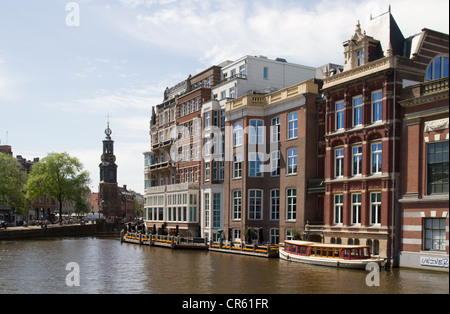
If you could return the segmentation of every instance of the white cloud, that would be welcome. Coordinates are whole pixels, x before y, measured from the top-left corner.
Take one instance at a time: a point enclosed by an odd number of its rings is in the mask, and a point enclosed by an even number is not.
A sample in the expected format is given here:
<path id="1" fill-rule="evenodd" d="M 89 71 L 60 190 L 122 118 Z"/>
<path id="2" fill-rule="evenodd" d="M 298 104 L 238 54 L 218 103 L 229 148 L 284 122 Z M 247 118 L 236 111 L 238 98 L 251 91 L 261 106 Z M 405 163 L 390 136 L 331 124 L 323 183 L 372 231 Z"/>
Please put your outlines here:
<path id="1" fill-rule="evenodd" d="M 328 62 L 342 62 L 342 42 L 350 37 L 359 19 L 363 28 L 371 17 L 386 12 L 391 4 L 393 14 L 406 37 L 416 34 L 425 26 L 448 32 L 448 4 L 440 0 L 433 0 L 425 2 L 417 0 L 391 0 L 371 1 L 325 0 L 313 2 L 307 1 L 245 1 L 239 0 L 218 1 L 190 0 L 172 1 L 142 0 L 128 1 L 122 0 L 122 3 L 132 9 L 126 15 L 114 16 L 114 25 L 121 31 L 139 41 L 146 42 L 170 51 L 177 51 L 186 56 L 194 56 L 206 66 L 237 58 L 247 54 L 254 55 L 260 54 L 275 57 L 284 57 L 290 61 L 314 66 L 318 66 Z"/>

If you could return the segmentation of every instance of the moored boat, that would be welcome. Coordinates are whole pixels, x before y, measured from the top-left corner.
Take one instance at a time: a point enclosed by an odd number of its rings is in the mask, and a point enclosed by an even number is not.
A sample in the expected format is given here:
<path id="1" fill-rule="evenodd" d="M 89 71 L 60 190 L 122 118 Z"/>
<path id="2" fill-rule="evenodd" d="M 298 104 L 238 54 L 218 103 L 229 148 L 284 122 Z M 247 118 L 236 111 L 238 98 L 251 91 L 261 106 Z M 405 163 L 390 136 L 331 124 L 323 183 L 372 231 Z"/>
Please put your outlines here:
<path id="1" fill-rule="evenodd" d="M 280 248 L 279 253 L 280 258 L 284 260 L 324 266 L 360 269 L 365 269 L 367 264 L 372 263 L 376 263 L 381 266 L 384 266 L 385 259 L 371 257 L 370 246 L 364 245 L 351 245 L 331 244 L 310 242 L 304 241 L 289 240 L 285 242 L 284 247 Z"/>

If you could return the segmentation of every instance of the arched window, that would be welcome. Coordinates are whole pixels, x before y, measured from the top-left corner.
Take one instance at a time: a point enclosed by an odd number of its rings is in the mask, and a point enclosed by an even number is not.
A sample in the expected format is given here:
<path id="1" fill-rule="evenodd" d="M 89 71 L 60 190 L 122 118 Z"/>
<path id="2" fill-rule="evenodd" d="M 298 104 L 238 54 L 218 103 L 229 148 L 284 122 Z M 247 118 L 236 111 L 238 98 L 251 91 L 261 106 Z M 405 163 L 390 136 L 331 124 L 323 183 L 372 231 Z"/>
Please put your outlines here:
<path id="1" fill-rule="evenodd" d="M 434 59 L 430 64 L 427 69 L 426 76 L 426 80 L 433 80 L 441 78 L 448 77 L 449 75 L 449 58 L 446 56 L 439 56 Z"/>

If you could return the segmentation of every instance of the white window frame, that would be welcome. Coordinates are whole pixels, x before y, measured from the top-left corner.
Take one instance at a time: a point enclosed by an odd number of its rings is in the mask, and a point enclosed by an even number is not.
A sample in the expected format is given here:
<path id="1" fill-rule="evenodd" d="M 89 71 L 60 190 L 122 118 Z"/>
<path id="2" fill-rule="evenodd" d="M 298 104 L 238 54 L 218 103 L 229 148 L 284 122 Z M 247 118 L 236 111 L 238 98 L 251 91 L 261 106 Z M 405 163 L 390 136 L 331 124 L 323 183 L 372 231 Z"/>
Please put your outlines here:
<path id="1" fill-rule="evenodd" d="M 286 191 L 286 221 L 296 221 L 297 205 L 297 189 L 295 188 L 287 188 Z M 295 195 L 292 194 L 292 191 L 294 191 Z M 291 196 L 290 193 L 289 193 L 291 190 Z"/>
<path id="2" fill-rule="evenodd" d="M 370 142 L 371 157 L 371 161 L 370 168 L 371 174 L 379 174 L 382 172 L 382 142 L 372 142 L 371 144 Z M 381 148 L 378 150 L 373 150 L 374 146 L 375 145 L 380 146 Z M 376 160 L 377 168 L 375 172 L 374 170 L 374 163 Z"/>
<path id="3" fill-rule="evenodd" d="M 334 198 L 333 209 L 333 224 L 336 225 L 342 225 L 343 221 L 343 194 L 335 194 L 333 198 Z M 336 198 L 338 197 L 339 199 Z"/>
<path id="4" fill-rule="evenodd" d="M 263 220 L 263 197 L 264 191 L 259 189 L 249 189 L 248 192 L 248 219 L 251 220 Z M 258 211 L 257 205 L 259 199 L 259 204 L 260 208 Z M 259 213 L 260 217 L 258 219 L 257 217 Z M 254 196 L 252 196 L 252 193 L 254 193 Z M 260 196 L 258 196 L 258 193 L 260 193 Z M 252 203 L 253 200 L 253 205 Z"/>
<path id="5" fill-rule="evenodd" d="M 296 111 L 292 112 L 291 111 L 288 115 L 288 134 L 287 132 L 288 139 L 294 139 L 298 137 L 298 112 Z M 292 135 L 291 133 L 292 131 Z"/>
<path id="6" fill-rule="evenodd" d="M 359 126 L 363 125 L 363 99 L 362 95 L 357 96 L 353 97 L 352 102 L 352 113 L 353 127 Z M 360 100 L 360 103 L 356 102 Z M 358 122 L 356 118 L 358 118 L 359 121 Z"/>

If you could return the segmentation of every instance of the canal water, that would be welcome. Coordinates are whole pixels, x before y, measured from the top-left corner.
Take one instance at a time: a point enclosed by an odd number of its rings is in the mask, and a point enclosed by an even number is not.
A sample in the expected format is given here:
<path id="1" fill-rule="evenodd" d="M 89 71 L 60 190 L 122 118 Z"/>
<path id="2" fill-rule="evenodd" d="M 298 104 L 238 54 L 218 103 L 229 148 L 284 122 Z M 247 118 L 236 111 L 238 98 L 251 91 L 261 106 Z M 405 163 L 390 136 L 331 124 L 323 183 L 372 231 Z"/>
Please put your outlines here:
<path id="1" fill-rule="evenodd" d="M 95 294 L 99 293 L 118 294 L 268 294 L 404 294 L 449 294 L 449 275 L 446 273 L 401 269 L 379 272 L 379 286 L 367 286 L 366 279 L 370 272 L 362 270 L 348 270 L 300 264 L 276 259 L 269 259 L 203 251 L 174 250 L 157 247 L 141 246 L 125 243 L 121 244 L 119 239 L 87 237 L 21 241 L 0 241 L 0 294 L 11 293 L 17 294 L 28 293 L 48 294 L 69 293 Z M 69 286 L 73 281 L 76 268 L 72 268 L 69 263 L 76 263 L 79 267 L 79 286 Z"/>

